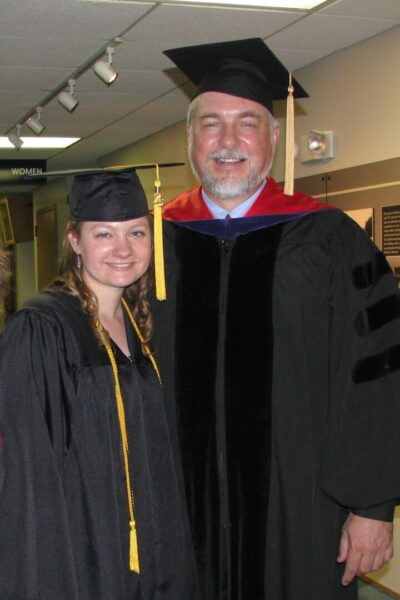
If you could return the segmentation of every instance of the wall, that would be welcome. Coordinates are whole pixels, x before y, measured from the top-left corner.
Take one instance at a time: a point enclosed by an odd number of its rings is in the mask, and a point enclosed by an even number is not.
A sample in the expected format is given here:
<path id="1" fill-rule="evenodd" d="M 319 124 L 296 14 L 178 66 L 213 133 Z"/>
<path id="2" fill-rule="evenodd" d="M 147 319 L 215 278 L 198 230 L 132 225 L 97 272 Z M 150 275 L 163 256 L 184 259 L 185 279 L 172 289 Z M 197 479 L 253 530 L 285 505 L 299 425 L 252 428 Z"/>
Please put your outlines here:
<path id="1" fill-rule="evenodd" d="M 34 249 L 34 241 L 29 242 L 19 243 L 15 245 L 16 280 L 15 282 L 16 296 L 16 308 L 19 309 L 23 303 L 35 294 L 36 290 L 34 272 L 35 274 Z"/>
<path id="2" fill-rule="evenodd" d="M 396 27 L 384 33 L 339 52 L 297 71 L 294 75 L 309 93 L 310 98 L 296 101 L 295 137 L 297 142 L 312 129 L 334 131 L 336 144 L 336 158 L 324 164 L 303 165 L 300 161 L 296 161 L 295 174 L 297 178 L 322 172 L 340 169 L 400 156 L 400 113 L 398 100 L 400 96 L 400 27 Z M 276 163 L 275 171 L 279 180 L 283 178 L 283 144 L 281 144 Z M 284 127 L 282 133 L 284 140 Z"/>

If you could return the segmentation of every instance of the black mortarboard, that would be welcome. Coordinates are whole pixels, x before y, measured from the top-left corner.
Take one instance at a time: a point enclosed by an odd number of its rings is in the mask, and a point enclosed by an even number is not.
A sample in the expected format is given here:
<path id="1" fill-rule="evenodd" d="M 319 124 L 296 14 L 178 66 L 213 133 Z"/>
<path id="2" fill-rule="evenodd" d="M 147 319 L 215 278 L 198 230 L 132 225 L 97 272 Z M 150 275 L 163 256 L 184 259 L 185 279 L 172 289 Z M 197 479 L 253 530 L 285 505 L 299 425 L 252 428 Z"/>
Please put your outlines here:
<path id="1" fill-rule="evenodd" d="M 272 100 L 286 99 L 288 94 L 289 72 L 268 47 L 260 37 L 233 41 L 192 46 L 168 50 L 164 52 L 198 88 L 193 98 L 205 92 L 212 91 L 224 93 L 256 101 L 264 106 L 272 113 Z M 292 78 L 295 98 L 308 97 L 308 93 Z"/>
<path id="2" fill-rule="evenodd" d="M 73 178 L 68 200 L 72 218 L 81 221 L 104 221 L 113 222 L 124 221 L 139 218 L 149 213 L 145 192 L 134 169 L 124 169 L 122 170 L 108 170 L 76 173 Z"/>

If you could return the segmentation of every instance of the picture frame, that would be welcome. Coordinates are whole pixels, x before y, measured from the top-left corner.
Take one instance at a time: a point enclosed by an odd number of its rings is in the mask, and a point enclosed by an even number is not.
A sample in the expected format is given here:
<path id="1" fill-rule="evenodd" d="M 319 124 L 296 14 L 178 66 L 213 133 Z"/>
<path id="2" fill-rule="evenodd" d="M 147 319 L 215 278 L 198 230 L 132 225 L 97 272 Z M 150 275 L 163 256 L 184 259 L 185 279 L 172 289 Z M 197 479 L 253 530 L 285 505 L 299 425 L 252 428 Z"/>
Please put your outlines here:
<path id="1" fill-rule="evenodd" d="M 0 198 L 0 215 L 1 233 L 3 245 L 6 246 L 11 245 L 15 243 L 14 234 L 10 213 L 8 201 L 9 200 L 6 197 Z"/>

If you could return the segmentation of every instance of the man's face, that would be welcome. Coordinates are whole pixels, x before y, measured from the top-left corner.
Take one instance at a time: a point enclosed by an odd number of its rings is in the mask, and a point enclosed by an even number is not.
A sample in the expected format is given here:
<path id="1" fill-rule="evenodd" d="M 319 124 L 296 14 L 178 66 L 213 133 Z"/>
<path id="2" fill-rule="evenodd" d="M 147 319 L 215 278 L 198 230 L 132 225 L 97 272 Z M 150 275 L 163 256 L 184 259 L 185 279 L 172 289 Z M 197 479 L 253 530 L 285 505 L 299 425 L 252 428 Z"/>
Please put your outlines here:
<path id="1" fill-rule="evenodd" d="M 269 172 L 272 162 L 275 148 L 279 135 L 279 130 L 276 126 L 271 132 L 270 115 L 266 108 L 254 101 L 216 92 L 206 92 L 199 96 L 198 103 L 189 131 L 189 157 L 195 174 L 212 200 L 221 205 L 231 209 L 252 195 Z"/>

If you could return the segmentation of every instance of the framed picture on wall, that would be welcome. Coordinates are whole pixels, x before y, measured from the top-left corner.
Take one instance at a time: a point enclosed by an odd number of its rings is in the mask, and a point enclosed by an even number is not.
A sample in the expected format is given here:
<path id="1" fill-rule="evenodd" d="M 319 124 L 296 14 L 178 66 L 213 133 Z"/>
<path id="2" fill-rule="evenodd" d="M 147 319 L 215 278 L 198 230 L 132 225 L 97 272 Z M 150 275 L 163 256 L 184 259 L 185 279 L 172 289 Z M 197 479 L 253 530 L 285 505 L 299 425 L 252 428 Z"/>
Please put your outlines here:
<path id="1" fill-rule="evenodd" d="M 393 271 L 400 288 L 400 205 L 382 206 L 382 249 Z"/>
<path id="2" fill-rule="evenodd" d="M 365 208 L 361 209 L 358 209 L 343 211 L 351 218 L 365 231 L 369 238 L 373 241 L 374 239 L 374 213 L 373 208 Z"/>
<path id="3" fill-rule="evenodd" d="M 9 207 L 7 198 L 0 198 L 0 214 L 1 232 L 3 244 L 5 246 L 10 245 L 15 243 L 12 223 L 10 215 Z"/>

